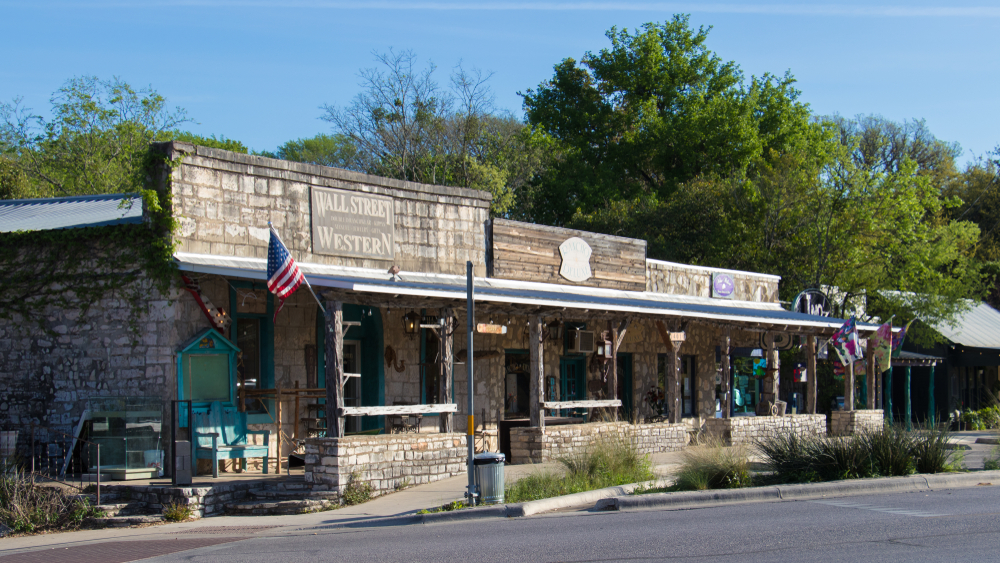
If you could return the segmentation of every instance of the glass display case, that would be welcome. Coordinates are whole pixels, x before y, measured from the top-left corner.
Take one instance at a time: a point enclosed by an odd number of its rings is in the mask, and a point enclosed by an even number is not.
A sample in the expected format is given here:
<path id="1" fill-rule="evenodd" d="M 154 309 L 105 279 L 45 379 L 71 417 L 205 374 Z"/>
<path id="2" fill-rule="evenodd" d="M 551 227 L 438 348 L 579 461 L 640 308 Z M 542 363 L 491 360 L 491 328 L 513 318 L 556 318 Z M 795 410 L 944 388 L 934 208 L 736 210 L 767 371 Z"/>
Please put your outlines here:
<path id="1" fill-rule="evenodd" d="M 163 447 L 161 434 L 163 413 L 162 399 L 154 397 L 101 397 L 88 400 L 89 419 L 89 441 L 100 445 L 101 473 L 119 480 L 156 478 L 163 475 Z M 96 471 L 97 452 L 95 446 L 88 459 L 94 460 L 90 470 Z"/>

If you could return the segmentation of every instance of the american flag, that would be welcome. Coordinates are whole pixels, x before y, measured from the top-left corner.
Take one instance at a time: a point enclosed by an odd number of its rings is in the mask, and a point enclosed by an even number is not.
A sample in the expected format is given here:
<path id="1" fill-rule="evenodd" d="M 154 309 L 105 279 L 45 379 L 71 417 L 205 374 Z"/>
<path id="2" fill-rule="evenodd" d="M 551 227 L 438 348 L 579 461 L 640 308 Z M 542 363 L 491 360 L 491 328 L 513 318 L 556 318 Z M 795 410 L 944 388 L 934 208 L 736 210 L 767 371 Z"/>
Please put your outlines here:
<path id="1" fill-rule="evenodd" d="M 287 249 L 283 244 L 273 226 L 270 226 L 270 234 L 267 275 L 268 279 L 267 284 L 269 291 L 275 294 L 278 299 L 278 305 L 275 310 L 274 321 L 282 308 L 286 298 L 296 291 L 305 280 L 303 275 Z"/>

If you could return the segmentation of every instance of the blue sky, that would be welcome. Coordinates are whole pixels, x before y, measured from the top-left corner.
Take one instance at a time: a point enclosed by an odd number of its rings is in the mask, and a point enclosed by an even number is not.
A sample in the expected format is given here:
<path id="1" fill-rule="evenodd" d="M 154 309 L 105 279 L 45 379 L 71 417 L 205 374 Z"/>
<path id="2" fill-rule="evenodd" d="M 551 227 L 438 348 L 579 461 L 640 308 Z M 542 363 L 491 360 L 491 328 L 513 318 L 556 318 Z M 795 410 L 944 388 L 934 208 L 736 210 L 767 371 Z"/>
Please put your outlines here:
<path id="1" fill-rule="evenodd" d="M 707 45 L 724 59 L 736 61 L 747 75 L 791 71 L 814 113 L 850 115 L 876 113 L 892 119 L 922 118 L 940 139 L 959 142 L 965 150 L 963 161 L 1000 145 L 1000 112 L 996 111 L 1000 81 L 1000 3 L 977 0 L 930 1 L 720 2 L 508 2 L 500 1 L 362 2 L 314 0 L 149 0 L 145 1 L 81 0 L 69 2 L 0 0 L 0 101 L 22 96 L 25 104 L 45 114 L 50 95 L 69 77 L 83 75 L 118 76 L 135 86 L 150 85 L 197 120 L 192 131 L 235 138 L 258 150 L 271 150 L 288 140 L 330 131 L 319 118 L 321 104 L 346 105 L 358 91 L 358 69 L 373 65 L 372 51 L 413 49 L 422 60 L 434 61 L 441 84 L 457 63 L 495 72 L 491 82 L 499 106 L 521 112 L 518 94 L 551 76 L 554 63 L 608 46 L 604 32 L 613 25 L 633 29 L 645 22 L 666 20 L 674 13 L 691 13 L 692 24 L 714 26 Z"/>

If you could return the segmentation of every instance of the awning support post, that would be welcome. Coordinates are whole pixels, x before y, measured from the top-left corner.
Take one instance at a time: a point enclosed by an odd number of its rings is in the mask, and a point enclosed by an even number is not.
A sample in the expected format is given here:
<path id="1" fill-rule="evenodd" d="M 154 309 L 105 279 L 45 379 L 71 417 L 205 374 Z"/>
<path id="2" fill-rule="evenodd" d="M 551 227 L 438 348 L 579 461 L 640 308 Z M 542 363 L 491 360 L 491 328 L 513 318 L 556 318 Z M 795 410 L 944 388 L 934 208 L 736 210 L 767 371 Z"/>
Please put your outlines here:
<path id="1" fill-rule="evenodd" d="M 452 397 L 453 391 L 452 387 L 453 371 L 453 353 L 454 311 L 450 308 L 442 308 L 441 313 L 441 319 L 443 323 L 439 332 L 439 357 L 441 361 L 439 365 L 439 386 L 441 402 L 446 404 L 454 402 Z M 444 433 L 451 433 L 453 429 L 453 421 L 451 413 L 442 413 L 440 417 L 440 431 Z"/>
<path id="2" fill-rule="evenodd" d="M 811 335 L 806 337 L 807 383 L 807 399 L 806 397 L 807 411 L 810 414 L 816 414 L 816 407 L 818 386 L 816 348 L 816 337 Z"/>
<path id="3" fill-rule="evenodd" d="M 342 438 L 344 434 L 344 418 L 340 416 L 341 410 L 344 406 L 343 389 L 344 378 L 343 335 L 343 303 L 339 301 L 328 302 L 325 311 L 327 328 L 326 332 L 325 347 L 327 357 L 325 365 L 326 377 L 326 408 L 327 428 L 326 437 L 331 438 Z"/>
<path id="4" fill-rule="evenodd" d="M 544 433 L 544 412 L 542 408 L 544 384 L 543 337 L 542 319 L 540 315 L 532 315 L 529 320 L 529 336 L 528 340 L 529 348 L 529 406 L 530 426 L 540 428 Z"/>

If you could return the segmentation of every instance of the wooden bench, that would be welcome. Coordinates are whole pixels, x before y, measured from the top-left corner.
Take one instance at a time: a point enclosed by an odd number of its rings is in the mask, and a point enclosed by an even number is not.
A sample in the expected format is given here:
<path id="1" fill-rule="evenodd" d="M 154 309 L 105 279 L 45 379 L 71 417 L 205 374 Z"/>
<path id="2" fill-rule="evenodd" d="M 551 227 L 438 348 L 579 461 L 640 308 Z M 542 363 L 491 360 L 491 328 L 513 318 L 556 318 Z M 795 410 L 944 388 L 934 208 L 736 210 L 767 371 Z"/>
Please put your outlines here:
<path id="1" fill-rule="evenodd" d="M 194 412 L 195 459 L 212 459 L 212 476 L 218 478 L 218 461 L 225 459 L 240 459 L 245 471 L 247 458 L 263 458 L 263 473 L 268 473 L 269 441 L 270 431 L 257 431 L 247 430 L 246 412 L 239 412 L 235 406 L 222 406 L 220 402 L 216 401 L 211 403 L 207 412 Z M 247 443 L 247 437 L 253 435 L 263 435 L 263 444 Z"/>

